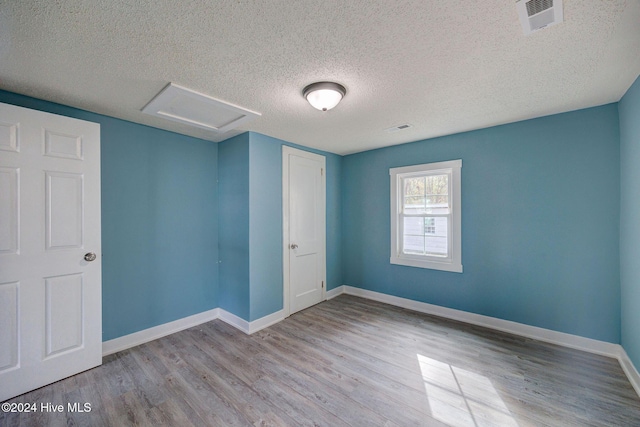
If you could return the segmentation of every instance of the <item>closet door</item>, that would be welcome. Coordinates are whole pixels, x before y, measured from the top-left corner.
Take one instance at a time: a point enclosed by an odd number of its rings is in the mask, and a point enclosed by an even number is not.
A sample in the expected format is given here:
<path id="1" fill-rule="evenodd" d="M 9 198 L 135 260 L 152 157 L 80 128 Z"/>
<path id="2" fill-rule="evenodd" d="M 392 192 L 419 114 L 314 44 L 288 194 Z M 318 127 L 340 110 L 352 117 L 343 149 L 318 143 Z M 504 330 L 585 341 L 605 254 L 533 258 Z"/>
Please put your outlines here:
<path id="1" fill-rule="evenodd" d="M 284 305 L 289 315 L 326 300 L 325 286 L 326 274 L 326 180 L 324 172 L 327 159 L 323 156 L 289 147 L 283 145 L 283 216 L 285 252 L 284 259 Z"/>

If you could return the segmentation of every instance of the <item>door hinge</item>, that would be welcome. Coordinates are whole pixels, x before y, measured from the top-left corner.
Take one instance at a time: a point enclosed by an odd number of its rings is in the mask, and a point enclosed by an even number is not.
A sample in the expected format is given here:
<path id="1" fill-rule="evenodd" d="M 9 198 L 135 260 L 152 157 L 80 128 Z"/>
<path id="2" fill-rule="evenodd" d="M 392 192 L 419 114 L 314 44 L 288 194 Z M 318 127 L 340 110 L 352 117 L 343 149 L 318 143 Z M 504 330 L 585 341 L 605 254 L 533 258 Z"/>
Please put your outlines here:
<path id="1" fill-rule="evenodd" d="M 323 168 L 321 168 L 321 177 L 323 174 Z"/>
<path id="2" fill-rule="evenodd" d="M 324 281 L 322 281 L 322 289 L 324 289 Z"/>

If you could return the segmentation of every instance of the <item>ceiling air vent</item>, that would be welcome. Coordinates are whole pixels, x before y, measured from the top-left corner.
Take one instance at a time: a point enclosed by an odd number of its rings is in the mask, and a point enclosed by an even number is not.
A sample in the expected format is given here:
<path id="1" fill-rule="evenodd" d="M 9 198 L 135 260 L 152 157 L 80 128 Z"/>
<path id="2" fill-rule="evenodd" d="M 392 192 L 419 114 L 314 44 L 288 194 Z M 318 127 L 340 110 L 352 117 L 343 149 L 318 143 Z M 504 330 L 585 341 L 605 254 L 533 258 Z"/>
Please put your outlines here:
<path id="1" fill-rule="evenodd" d="M 523 27 L 524 34 L 528 35 L 541 29 L 563 22 L 563 9 L 562 0 L 516 0 L 516 5 L 520 20 Z"/>
<path id="2" fill-rule="evenodd" d="M 392 133 L 407 129 L 413 126 L 409 124 L 401 124 L 403 125 L 399 125 L 395 126 L 385 129 L 385 132 L 390 133 Z"/>
<path id="3" fill-rule="evenodd" d="M 145 113 L 211 131 L 217 134 L 221 134 L 229 131 L 248 121 L 260 116 L 260 114 L 216 99 L 189 89 L 170 83 L 141 110 Z"/>

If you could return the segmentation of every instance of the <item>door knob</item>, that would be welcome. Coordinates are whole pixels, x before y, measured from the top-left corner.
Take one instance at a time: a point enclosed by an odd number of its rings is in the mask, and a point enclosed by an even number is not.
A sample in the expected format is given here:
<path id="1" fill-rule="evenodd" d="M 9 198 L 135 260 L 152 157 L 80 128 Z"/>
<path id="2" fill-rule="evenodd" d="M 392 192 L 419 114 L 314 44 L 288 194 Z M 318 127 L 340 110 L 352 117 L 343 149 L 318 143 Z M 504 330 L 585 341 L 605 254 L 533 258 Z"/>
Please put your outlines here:
<path id="1" fill-rule="evenodd" d="M 298 245 L 294 243 L 295 244 L 291 244 L 290 247 L 293 251 L 294 250 L 298 248 Z"/>
<path id="2" fill-rule="evenodd" d="M 96 254 L 92 252 L 91 252 L 84 254 L 84 260 L 90 262 L 94 261 L 96 258 Z"/>

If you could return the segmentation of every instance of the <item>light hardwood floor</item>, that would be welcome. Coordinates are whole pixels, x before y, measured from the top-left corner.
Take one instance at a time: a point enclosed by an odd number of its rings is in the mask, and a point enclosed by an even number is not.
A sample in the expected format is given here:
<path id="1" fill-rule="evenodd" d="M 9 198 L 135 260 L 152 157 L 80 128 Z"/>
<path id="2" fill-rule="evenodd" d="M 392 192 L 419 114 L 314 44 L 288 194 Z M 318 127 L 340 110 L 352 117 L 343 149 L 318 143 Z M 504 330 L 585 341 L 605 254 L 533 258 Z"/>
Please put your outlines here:
<path id="1" fill-rule="evenodd" d="M 249 336 L 218 320 L 106 357 L 102 366 L 8 401 L 64 404 L 64 413 L 0 414 L 0 426 L 143 425 L 203 426 L 252 425 L 325 426 L 601 426 L 640 426 L 640 401 L 616 360 L 422 314 L 347 295 L 343 295 L 296 314 L 278 324 Z M 68 413 L 68 403 L 91 403 L 91 412 Z"/>

